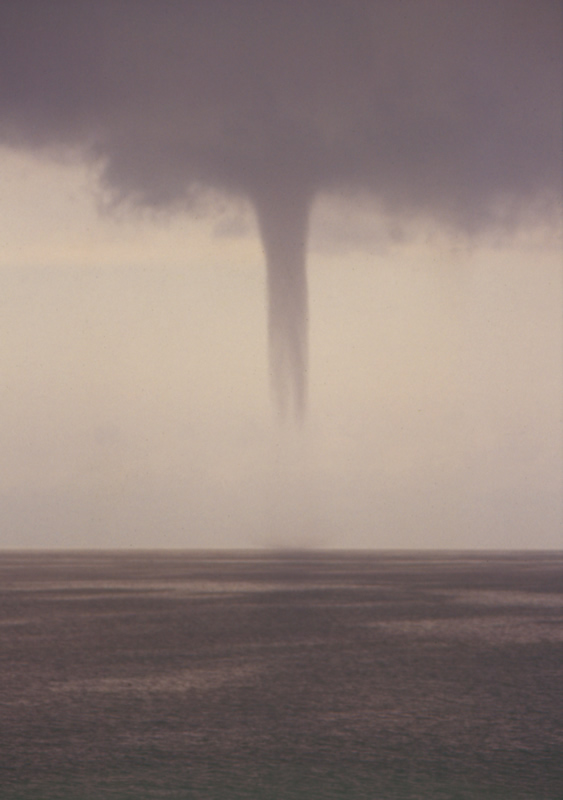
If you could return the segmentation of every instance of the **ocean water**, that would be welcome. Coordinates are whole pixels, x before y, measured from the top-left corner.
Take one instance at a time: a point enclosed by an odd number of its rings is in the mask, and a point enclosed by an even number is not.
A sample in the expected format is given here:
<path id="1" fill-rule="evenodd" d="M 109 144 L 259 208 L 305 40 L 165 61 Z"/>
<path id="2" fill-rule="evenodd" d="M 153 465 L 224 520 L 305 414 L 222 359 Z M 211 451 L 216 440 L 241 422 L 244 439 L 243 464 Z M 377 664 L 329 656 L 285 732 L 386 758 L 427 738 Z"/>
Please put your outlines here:
<path id="1" fill-rule="evenodd" d="M 223 798 L 338 800 L 559 800 L 563 797 L 563 553 L 352 553 L 11 553 L 0 553 L 0 792 L 1 800 L 202 800 Z"/>

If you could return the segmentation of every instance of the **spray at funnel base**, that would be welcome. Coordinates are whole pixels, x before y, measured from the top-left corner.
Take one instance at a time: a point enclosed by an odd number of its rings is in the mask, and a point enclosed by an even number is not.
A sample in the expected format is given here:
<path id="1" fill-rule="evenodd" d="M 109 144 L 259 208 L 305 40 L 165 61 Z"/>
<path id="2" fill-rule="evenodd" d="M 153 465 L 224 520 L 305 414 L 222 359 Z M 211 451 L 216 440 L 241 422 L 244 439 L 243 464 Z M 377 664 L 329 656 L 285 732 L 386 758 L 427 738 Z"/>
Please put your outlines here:
<path id="1" fill-rule="evenodd" d="M 260 232 L 266 256 L 269 326 L 270 367 L 273 393 L 281 417 L 290 415 L 297 420 L 302 420 L 305 414 L 307 397 L 308 309 L 306 262 L 307 235 L 311 198 L 308 193 L 273 189 L 255 194 L 254 201 Z"/>

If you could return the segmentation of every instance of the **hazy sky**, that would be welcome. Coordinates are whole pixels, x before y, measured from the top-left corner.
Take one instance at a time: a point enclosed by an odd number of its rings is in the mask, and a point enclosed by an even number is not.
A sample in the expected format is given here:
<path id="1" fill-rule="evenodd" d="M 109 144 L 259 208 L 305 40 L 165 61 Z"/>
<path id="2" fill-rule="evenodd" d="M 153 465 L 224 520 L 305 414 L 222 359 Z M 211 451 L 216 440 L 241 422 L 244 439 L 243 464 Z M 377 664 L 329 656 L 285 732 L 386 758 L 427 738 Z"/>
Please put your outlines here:
<path id="1" fill-rule="evenodd" d="M 560 199 L 561 95 L 559 2 L 473 1 L 461 5 L 444 2 L 374 2 L 278 3 L 22 2 L 0 4 L 0 236 L 0 453 L 0 547 L 231 547 L 264 546 L 511 548 L 560 547 L 563 521 L 563 349 Z M 309 407 L 303 424 L 279 424 L 269 387 L 265 257 L 254 210 L 279 193 L 312 203 L 309 242 Z"/>

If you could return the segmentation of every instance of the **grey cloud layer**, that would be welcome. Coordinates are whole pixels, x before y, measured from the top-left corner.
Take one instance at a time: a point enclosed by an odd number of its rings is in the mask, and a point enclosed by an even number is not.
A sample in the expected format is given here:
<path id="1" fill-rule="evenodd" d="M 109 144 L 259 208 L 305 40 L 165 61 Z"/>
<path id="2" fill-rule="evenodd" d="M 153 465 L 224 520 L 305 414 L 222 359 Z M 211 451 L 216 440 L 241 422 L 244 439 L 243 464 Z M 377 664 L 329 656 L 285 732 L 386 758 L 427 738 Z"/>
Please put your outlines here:
<path id="1" fill-rule="evenodd" d="M 53 0 L 49 2 L 3 0 L 0 10 L 0 140 L 19 146 L 77 145 L 102 163 L 104 180 L 118 193 L 142 204 L 162 206 L 186 202 L 205 184 L 255 197 L 273 185 L 307 195 L 340 185 L 373 193 L 390 210 L 402 215 L 423 212 L 472 230 L 498 220 L 499 213 L 560 192 L 561 148 L 561 6 L 557 0 L 400 0 L 299 0 L 210 0 L 206 2 L 131 0 Z"/>

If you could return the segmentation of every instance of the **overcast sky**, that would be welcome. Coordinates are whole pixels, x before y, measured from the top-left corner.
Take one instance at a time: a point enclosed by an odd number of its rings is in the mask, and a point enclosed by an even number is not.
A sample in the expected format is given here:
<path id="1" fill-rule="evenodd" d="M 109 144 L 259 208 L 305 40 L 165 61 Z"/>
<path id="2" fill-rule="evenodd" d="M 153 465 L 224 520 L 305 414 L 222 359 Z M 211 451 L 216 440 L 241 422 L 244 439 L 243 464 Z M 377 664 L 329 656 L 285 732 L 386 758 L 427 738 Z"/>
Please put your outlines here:
<path id="1" fill-rule="evenodd" d="M 160 3 L 23 2 L 0 5 L 0 143 L 0 364 L 0 547 L 262 547 L 559 548 L 563 523 L 563 343 L 560 202 L 561 99 L 559 2 L 509 2 L 450 4 L 436 0 L 401 4 L 328 0 L 321 16 L 317 3 L 171 3 L 165 16 Z M 302 423 L 280 422 L 269 384 L 265 254 L 256 218 L 266 199 L 281 194 L 310 204 L 308 410 Z"/>

